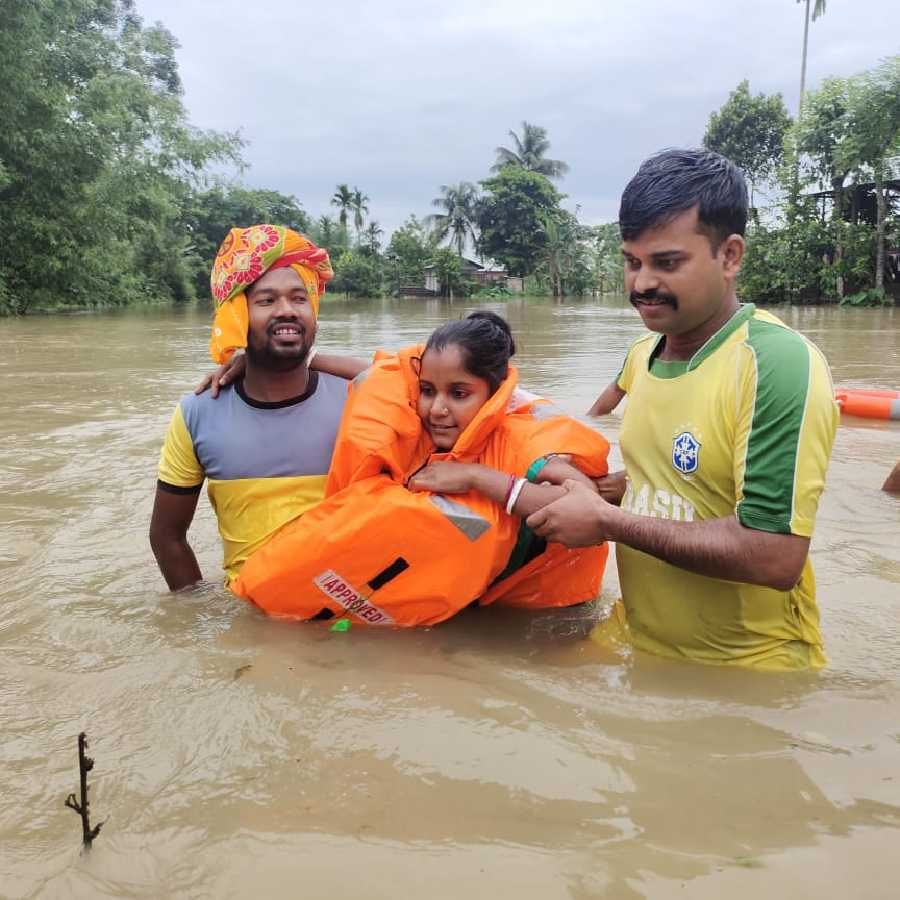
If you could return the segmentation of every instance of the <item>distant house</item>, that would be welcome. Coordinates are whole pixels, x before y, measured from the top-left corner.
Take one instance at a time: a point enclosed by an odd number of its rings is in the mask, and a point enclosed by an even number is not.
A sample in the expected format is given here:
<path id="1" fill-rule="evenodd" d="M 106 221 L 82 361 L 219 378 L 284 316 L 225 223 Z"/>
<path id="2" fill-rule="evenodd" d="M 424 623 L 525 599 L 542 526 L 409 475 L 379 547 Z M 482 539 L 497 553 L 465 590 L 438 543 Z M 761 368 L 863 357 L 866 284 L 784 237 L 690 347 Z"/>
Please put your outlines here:
<path id="1" fill-rule="evenodd" d="M 874 226 L 877 215 L 875 185 L 874 181 L 845 184 L 840 191 L 842 206 L 841 217 L 847 222 L 854 224 L 867 223 Z M 888 214 L 900 201 L 900 155 L 885 160 L 885 175 L 883 184 Z M 885 288 L 895 296 L 900 295 L 900 245 L 888 242 L 885 247 Z M 814 200 L 819 208 L 822 223 L 833 214 L 833 208 L 838 191 L 828 189 L 805 194 L 804 197 Z M 886 239 L 890 241 L 891 237 L 889 232 Z"/>
<path id="2" fill-rule="evenodd" d="M 465 257 L 461 257 L 461 276 L 465 279 L 472 281 L 479 285 L 500 285 L 507 286 L 508 278 L 506 271 L 503 267 L 487 267 Z M 428 295 L 439 295 L 441 288 L 440 280 L 434 265 L 424 267 L 425 284 L 424 288 Z"/>

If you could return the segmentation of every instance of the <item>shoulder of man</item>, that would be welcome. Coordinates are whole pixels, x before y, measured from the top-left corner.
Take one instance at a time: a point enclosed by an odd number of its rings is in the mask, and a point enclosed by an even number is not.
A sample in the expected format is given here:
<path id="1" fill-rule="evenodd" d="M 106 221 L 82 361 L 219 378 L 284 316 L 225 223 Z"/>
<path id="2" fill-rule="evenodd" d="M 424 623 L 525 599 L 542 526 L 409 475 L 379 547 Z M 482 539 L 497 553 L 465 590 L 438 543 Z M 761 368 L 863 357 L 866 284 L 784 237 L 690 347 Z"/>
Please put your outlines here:
<path id="1" fill-rule="evenodd" d="M 340 376 L 324 372 L 318 372 L 317 374 L 320 385 L 326 385 L 330 388 L 334 388 L 340 390 L 345 390 L 350 382 L 346 379 Z"/>
<path id="2" fill-rule="evenodd" d="M 746 361 L 740 381 L 739 437 L 736 446 L 737 482 L 739 493 L 738 518 L 745 526 L 762 530 L 810 536 L 838 421 L 838 415 L 829 368 L 819 349 L 809 340 L 766 311 L 756 311 L 749 320 L 741 343 Z"/>
<path id="3" fill-rule="evenodd" d="M 793 396 L 799 386 L 809 387 L 815 395 L 824 393 L 833 403 L 833 391 L 829 367 L 820 349 L 804 335 L 784 323 L 780 318 L 765 310 L 755 309 L 747 324 L 743 343 L 751 352 L 756 366 L 758 387 L 781 387 L 787 393 Z"/>
<path id="4" fill-rule="evenodd" d="M 222 415 L 226 412 L 234 394 L 234 385 L 226 385 L 220 389 L 219 396 L 214 399 L 210 390 L 206 390 L 198 395 L 192 391 L 184 394 L 179 400 L 177 405 L 180 410 L 185 424 L 189 432 L 193 435 L 201 422 L 206 421 L 210 418 Z"/>
<path id="5" fill-rule="evenodd" d="M 657 333 L 650 332 L 639 337 L 633 342 L 627 352 L 621 368 L 616 378 L 617 386 L 628 393 L 637 368 L 637 361 L 641 360 L 646 363 L 660 337 Z"/>

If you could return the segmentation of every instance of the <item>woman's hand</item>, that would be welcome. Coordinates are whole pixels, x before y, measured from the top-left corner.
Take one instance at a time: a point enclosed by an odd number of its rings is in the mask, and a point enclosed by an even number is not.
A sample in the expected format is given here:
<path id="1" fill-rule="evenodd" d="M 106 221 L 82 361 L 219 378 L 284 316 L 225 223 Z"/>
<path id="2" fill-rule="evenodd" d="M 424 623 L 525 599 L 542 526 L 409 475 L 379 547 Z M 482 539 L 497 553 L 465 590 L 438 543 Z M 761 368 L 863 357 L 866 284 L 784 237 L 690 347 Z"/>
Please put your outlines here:
<path id="1" fill-rule="evenodd" d="M 621 504 L 623 498 L 626 490 L 626 473 L 624 469 L 593 480 L 597 493 L 605 500 L 609 503 L 617 506 Z"/>
<path id="2" fill-rule="evenodd" d="M 200 394 L 209 388 L 213 399 L 217 398 L 221 388 L 241 378 L 244 374 L 246 367 L 246 361 L 244 352 L 239 351 L 234 353 L 230 361 L 221 365 L 211 373 L 204 377 L 194 390 L 194 394 Z"/>
<path id="3" fill-rule="evenodd" d="M 430 491 L 435 493 L 450 494 L 465 493 L 473 489 L 473 483 L 478 465 L 449 462 L 434 462 L 419 471 L 408 483 L 408 488 L 413 491 Z"/>

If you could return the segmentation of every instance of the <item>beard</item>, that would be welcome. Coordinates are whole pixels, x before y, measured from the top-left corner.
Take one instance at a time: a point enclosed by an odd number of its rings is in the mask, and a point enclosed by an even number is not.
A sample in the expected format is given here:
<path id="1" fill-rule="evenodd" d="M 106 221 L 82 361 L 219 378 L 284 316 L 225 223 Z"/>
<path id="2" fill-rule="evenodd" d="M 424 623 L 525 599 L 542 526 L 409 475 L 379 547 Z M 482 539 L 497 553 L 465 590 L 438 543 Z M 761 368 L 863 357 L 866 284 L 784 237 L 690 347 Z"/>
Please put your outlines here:
<path id="1" fill-rule="evenodd" d="M 279 326 L 287 324 L 297 325 L 297 322 L 289 320 L 281 320 L 270 323 L 263 341 L 255 341 L 253 334 L 248 334 L 246 353 L 248 363 L 260 369 L 273 372 L 290 372 L 306 363 L 314 338 L 301 324 L 301 342 L 295 347 L 278 347 L 274 341 L 274 332 Z"/>

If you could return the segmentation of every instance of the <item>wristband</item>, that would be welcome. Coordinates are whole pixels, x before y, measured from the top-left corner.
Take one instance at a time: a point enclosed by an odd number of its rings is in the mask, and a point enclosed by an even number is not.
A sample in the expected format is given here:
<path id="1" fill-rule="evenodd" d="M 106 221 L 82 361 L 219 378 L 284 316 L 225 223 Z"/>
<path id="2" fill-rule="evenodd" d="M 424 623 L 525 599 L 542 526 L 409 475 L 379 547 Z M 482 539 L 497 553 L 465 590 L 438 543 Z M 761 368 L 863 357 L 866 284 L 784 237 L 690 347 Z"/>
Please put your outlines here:
<path id="1" fill-rule="evenodd" d="M 309 367 L 316 355 L 316 349 L 313 345 L 310 349 L 307 354 L 305 362 L 306 366 Z"/>
<path id="2" fill-rule="evenodd" d="M 548 455 L 539 458 L 533 462 L 526 472 L 525 478 L 532 483 L 536 483 L 537 477 L 552 457 L 552 455 Z"/>
<path id="3" fill-rule="evenodd" d="M 513 515 L 513 510 L 521 492 L 527 482 L 525 478 L 521 478 L 516 480 L 516 481 L 506 506 L 506 514 Z"/>

